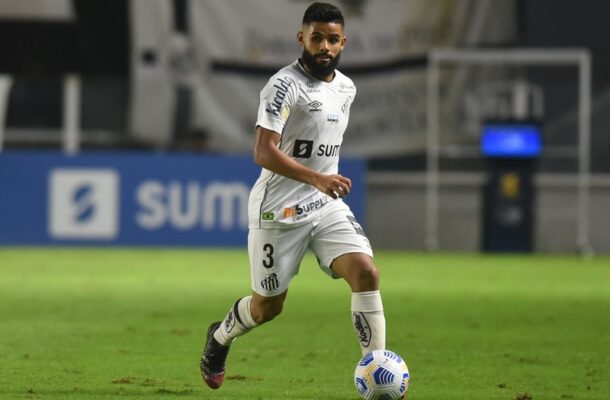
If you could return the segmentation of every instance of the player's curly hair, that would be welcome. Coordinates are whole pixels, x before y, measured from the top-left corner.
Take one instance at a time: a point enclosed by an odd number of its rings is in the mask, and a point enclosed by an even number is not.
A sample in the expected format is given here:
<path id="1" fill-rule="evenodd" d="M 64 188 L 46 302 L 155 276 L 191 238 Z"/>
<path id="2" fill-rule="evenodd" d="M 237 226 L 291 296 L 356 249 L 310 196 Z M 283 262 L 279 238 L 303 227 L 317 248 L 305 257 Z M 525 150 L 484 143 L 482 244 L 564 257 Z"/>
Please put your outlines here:
<path id="1" fill-rule="evenodd" d="M 344 19 L 340 10 L 335 6 L 331 4 L 319 2 L 315 2 L 308 7 L 304 14 L 302 22 L 304 24 L 310 24 L 314 22 L 323 22 L 330 23 L 328 22 L 338 23 L 345 27 Z"/>

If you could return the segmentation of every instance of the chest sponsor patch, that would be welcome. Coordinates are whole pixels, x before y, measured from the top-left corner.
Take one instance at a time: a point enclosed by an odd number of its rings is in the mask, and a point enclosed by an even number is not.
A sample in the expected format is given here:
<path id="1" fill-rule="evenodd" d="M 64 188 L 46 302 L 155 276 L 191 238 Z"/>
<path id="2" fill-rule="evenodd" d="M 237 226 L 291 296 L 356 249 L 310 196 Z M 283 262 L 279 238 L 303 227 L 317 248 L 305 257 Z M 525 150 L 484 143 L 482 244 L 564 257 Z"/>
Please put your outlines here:
<path id="1" fill-rule="evenodd" d="M 307 140 L 300 140 L 296 139 L 293 150 L 293 157 L 298 158 L 310 158 L 312 154 L 313 148 L 313 141 Z"/>

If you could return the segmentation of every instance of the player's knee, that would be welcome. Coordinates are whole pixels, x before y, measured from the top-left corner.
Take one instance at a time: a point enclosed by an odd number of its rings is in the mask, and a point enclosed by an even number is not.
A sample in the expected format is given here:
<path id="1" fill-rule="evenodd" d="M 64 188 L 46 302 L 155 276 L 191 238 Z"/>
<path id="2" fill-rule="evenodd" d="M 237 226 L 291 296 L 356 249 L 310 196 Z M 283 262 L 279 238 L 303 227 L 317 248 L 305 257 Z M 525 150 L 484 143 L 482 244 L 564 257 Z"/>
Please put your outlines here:
<path id="1" fill-rule="evenodd" d="M 283 302 L 271 302 L 269 303 L 260 304 L 258 307 L 253 307 L 251 311 L 253 318 L 257 324 L 261 324 L 270 321 L 276 317 L 282 312 L 283 308 Z"/>
<path id="2" fill-rule="evenodd" d="M 377 290 L 379 286 L 380 274 L 379 270 L 374 264 L 370 263 L 365 263 L 367 264 L 360 265 L 357 271 L 355 281 L 353 285 L 355 290 L 356 289 L 359 291 L 364 291 Z"/>

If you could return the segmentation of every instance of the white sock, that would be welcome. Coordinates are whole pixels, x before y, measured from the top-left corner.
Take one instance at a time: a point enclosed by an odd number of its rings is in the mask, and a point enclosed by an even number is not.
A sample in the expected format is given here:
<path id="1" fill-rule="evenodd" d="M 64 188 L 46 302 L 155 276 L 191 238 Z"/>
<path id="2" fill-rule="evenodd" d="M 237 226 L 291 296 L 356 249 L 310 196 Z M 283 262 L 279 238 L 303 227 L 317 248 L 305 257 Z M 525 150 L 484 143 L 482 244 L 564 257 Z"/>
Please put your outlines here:
<path id="1" fill-rule="evenodd" d="M 351 304 L 352 318 L 353 326 L 359 341 L 363 355 L 367 354 L 375 350 L 385 349 L 385 340 L 386 328 L 382 302 L 379 290 L 375 291 L 361 292 L 353 292 Z"/>
<path id="2" fill-rule="evenodd" d="M 219 327 L 214 333 L 214 337 L 221 345 L 228 346 L 238 337 L 243 335 L 253 328 L 257 326 L 251 314 L 250 309 L 252 298 L 252 296 L 247 296 L 236 301 Z"/>

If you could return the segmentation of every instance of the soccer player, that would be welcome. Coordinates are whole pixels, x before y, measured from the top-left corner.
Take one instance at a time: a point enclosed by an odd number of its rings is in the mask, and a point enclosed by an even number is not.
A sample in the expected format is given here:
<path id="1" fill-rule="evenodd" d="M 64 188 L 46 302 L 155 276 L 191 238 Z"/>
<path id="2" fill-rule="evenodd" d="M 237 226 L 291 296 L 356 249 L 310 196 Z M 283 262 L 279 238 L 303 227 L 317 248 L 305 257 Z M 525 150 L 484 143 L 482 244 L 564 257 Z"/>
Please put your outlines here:
<path id="1" fill-rule="evenodd" d="M 225 361 L 232 342 L 238 337 L 281 314 L 291 278 L 295 277 L 307 248 L 315 253 L 321 269 L 333 278 L 342 278 L 352 287 L 351 303 L 352 321 L 363 355 L 385 347 L 385 321 L 379 287 L 379 272 L 373 262 L 371 245 L 343 198 L 350 193 L 351 179 L 338 173 L 339 151 L 356 91 L 353 81 L 336 69 L 345 44 L 344 19 L 340 10 L 333 5 L 316 2 L 306 9 L 297 38 L 303 49 L 301 58 L 277 72 L 261 91 L 253 158 L 262 171 L 250 194 L 248 247 L 251 275 L 252 294 L 235 301 L 224 321 L 214 322 L 209 326 L 200 368 L 204 380 L 209 387 L 216 389 L 222 385 L 225 372 Z"/>

